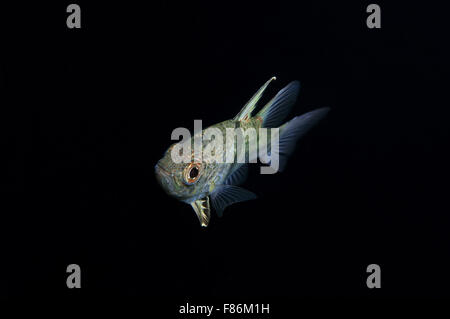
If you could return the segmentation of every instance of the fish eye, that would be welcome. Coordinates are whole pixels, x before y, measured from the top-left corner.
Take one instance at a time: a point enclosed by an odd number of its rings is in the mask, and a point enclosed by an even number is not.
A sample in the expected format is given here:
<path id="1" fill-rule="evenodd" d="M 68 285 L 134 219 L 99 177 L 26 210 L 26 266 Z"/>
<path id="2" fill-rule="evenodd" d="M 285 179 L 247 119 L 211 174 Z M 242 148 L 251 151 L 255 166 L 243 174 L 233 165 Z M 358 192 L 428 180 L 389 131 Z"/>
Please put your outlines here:
<path id="1" fill-rule="evenodd" d="M 184 173 L 184 180 L 187 185 L 191 185 L 195 183 L 198 179 L 200 177 L 201 169 L 201 164 L 199 163 L 191 163 L 185 168 Z"/>
<path id="2" fill-rule="evenodd" d="M 197 177 L 197 176 L 199 172 L 198 168 L 196 167 L 192 167 L 189 173 L 190 178 L 192 178 L 192 179 L 196 177 Z"/>

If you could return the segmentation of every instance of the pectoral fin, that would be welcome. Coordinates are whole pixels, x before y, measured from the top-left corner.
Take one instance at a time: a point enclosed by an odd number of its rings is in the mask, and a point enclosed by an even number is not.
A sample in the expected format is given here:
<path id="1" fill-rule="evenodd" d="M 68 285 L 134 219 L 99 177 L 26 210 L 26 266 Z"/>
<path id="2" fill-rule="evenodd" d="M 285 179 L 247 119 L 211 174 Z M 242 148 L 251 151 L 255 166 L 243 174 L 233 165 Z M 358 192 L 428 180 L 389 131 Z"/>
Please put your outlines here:
<path id="1" fill-rule="evenodd" d="M 221 217 L 225 208 L 230 205 L 234 203 L 255 199 L 256 199 L 256 195 L 253 193 L 240 187 L 232 185 L 220 185 L 215 188 L 214 193 L 211 193 L 211 197 L 212 203 L 219 217 Z"/>
<path id="2" fill-rule="evenodd" d="M 209 198 L 207 195 L 207 197 L 195 201 L 190 204 L 193 208 L 201 224 L 201 226 L 206 227 L 208 226 L 210 218 L 210 205 Z"/>
<path id="3" fill-rule="evenodd" d="M 236 168 L 234 168 L 234 170 L 228 177 L 225 181 L 224 184 L 229 185 L 239 185 L 243 183 L 247 179 L 248 175 L 248 164 L 239 164 L 241 165 Z"/>

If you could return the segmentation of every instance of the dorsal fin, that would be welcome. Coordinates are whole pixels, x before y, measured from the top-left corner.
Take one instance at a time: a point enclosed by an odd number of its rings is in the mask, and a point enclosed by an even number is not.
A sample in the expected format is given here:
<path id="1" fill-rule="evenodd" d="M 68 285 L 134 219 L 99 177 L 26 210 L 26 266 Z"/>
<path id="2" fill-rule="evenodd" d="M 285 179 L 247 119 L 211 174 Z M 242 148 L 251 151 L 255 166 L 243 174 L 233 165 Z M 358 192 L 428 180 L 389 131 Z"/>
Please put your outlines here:
<path id="1" fill-rule="evenodd" d="M 278 92 L 276 96 L 265 105 L 257 115 L 263 118 L 263 127 L 277 127 L 282 124 L 283 121 L 286 117 L 295 103 L 297 98 L 300 85 L 299 81 L 292 81 L 288 85 Z"/>
<path id="2" fill-rule="evenodd" d="M 235 121 L 239 121 L 244 119 L 246 118 L 250 118 L 251 114 L 251 113 L 255 108 L 257 103 L 261 97 L 263 93 L 271 81 L 276 80 L 276 77 L 272 77 L 261 87 L 245 105 L 242 109 L 234 118 Z"/>

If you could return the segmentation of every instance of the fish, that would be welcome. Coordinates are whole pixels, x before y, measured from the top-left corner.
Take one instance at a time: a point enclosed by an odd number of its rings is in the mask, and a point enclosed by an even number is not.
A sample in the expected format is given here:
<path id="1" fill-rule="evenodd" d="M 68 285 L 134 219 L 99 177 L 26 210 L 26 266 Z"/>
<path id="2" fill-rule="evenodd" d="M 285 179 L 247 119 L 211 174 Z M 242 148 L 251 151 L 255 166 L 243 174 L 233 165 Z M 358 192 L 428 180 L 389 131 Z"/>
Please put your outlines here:
<path id="1" fill-rule="evenodd" d="M 294 150 L 297 141 L 329 112 L 330 107 L 322 107 L 296 117 L 282 124 L 295 103 L 297 99 L 300 86 L 299 81 L 292 81 L 275 95 L 272 99 L 263 106 L 260 111 L 253 115 L 259 101 L 267 87 L 277 77 L 271 77 L 249 100 L 234 118 L 215 124 L 204 130 L 195 133 L 190 139 L 181 141 L 170 146 L 155 166 L 155 174 L 157 182 L 167 194 L 185 203 L 191 205 L 202 227 L 206 227 L 210 224 L 212 206 L 220 218 L 225 208 L 232 204 L 258 198 L 254 193 L 239 186 L 247 179 L 249 163 L 255 162 L 255 158 L 250 158 L 258 144 L 249 137 L 245 143 L 245 157 L 247 161 L 237 161 L 235 156 L 233 161 L 212 161 L 208 156 L 214 155 L 223 156 L 227 148 L 231 148 L 234 153 L 238 144 L 226 142 L 225 149 L 222 153 L 204 152 L 213 140 L 204 139 L 200 142 L 203 147 L 200 152 L 185 152 L 183 162 L 175 161 L 172 154 L 174 147 L 185 146 L 194 144 L 197 138 L 204 136 L 206 130 L 213 129 L 226 135 L 227 129 L 234 129 L 239 128 L 243 130 L 253 128 L 256 132 L 256 138 L 267 150 L 266 163 L 270 163 L 273 158 L 275 152 L 271 152 L 271 144 L 260 136 L 261 128 L 265 128 L 269 130 L 278 129 L 278 151 L 279 171 L 284 170 L 288 158 Z M 276 134 L 269 133 L 269 141 L 271 136 Z"/>

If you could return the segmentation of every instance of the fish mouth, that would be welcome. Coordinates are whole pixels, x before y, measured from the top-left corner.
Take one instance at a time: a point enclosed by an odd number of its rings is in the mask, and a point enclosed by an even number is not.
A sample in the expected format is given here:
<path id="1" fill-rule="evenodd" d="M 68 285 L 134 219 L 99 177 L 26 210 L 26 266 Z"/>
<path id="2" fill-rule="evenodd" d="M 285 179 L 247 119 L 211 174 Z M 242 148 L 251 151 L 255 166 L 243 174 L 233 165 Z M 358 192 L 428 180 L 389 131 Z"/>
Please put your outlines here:
<path id="1" fill-rule="evenodd" d="M 161 167 L 161 165 L 156 164 L 155 167 L 155 176 L 158 183 L 167 194 L 172 195 L 172 174 L 168 172 L 165 168 Z"/>
<path id="2" fill-rule="evenodd" d="M 209 223 L 210 219 L 210 205 L 209 196 L 207 196 L 203 198 L 195 201 L 190 204 L 193 208 L 199 220 L 202 227 L 207 227 Z"/>
<path id="3" fill-rule="evenodd" d="M 171 176 L 170 172 L 165 168 L 159 164 L 156 164 L 155 166 L 155 170 L 158 172 L 162 173 L 162 174 L 167 176 Z"/>
<path id="4" fill-rule="evenodd" d="M 190 203 L 196 214 L 202 227 L 207 227 L 209 223 L 210 219 L 210 205 L 209 196 L 196 200 Z M 167 186 L 169 188 L 169 180 L 172 174 L 159 164 L 156 164 L 155 167 L 156 176 L 158 181 L 164 189 L 168 192 Z M 176 198 L 173 193 L 168 193 Z M 183 201 L 187 202 L 184 199 Z"/>

